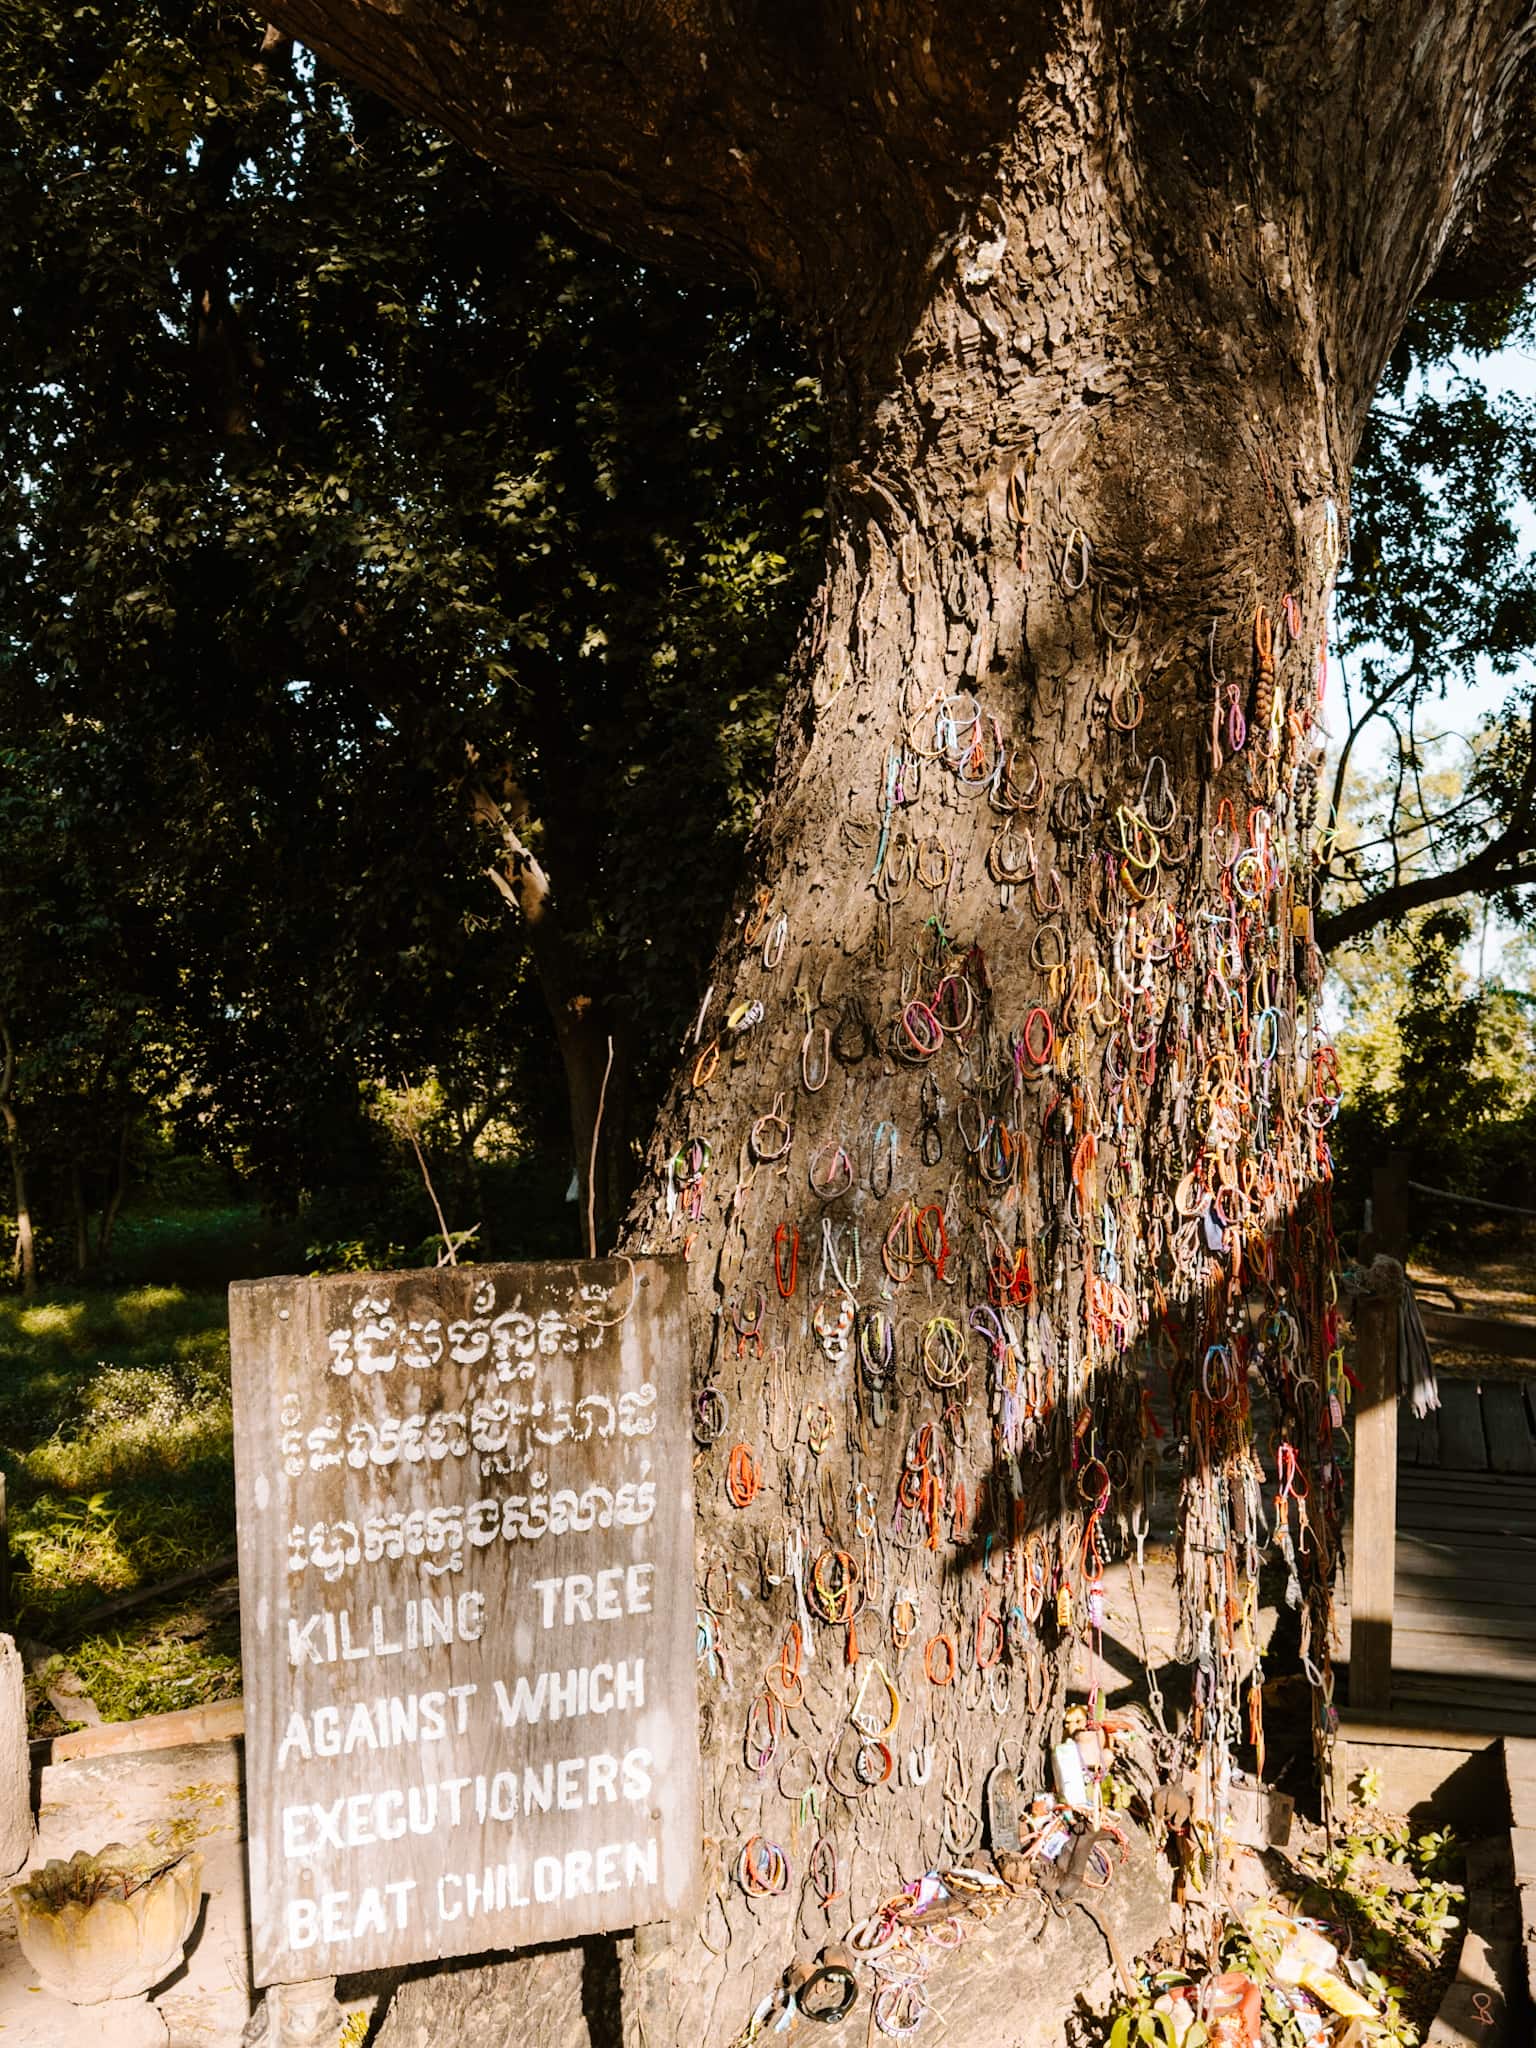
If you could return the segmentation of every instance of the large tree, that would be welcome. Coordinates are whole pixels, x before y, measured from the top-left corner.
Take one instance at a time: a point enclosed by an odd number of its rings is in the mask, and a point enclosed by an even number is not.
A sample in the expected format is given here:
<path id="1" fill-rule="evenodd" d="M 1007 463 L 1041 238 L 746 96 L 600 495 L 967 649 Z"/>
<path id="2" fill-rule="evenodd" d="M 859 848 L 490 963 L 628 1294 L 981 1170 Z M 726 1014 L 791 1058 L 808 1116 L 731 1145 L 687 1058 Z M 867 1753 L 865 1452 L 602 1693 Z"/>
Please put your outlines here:
<path id="1" fill-rule="evenodd" d="M 1416 299 L 1504 288 L 1530 270 L 1534 14 L 1514 0 L 1405 7 L 822 5 L 280 0 L 275 17 L 339 64 L 649 260 L 761 281 L 820 349 L 835 434 L 826 573 L 799 646 L 770 794 L 683 1068 L 662 1114 L 625 1243 L 687 1251 L 697 1310 L 707 1815 L 731 1942 L 679 1926 L 643 1997 L 646 2041 L 724 2039 L 777 1976 L 823 1884 L 855 1915 L 937 1855 L 971 1845 L 999 1733 L 1033 1757 L 1060 1709 L 1064 1642 L 1089 1623 L 1104 1525 L 1135 1502 L 1139 1340 L 1169 1317 L 1188 1452 L 1183 1580 L 1197 1703 L 1189 1740 L 1209 1769 L 1248 1732 L 1256 1676 L 1241 1639 L 1257 1563 L 1244 1373 L 1263 1364 L 1283 1437 L 1310 1476 L 1313 1533 L 1303 1652 L 1327 1697 L 1326 1590 L 1336 1477 L 1326 1131 L 1336 1087 L 1313 1012 L 1310 859 L 1325 611 L 1349 528 L 1350 468 L 1380 372 Z M 401 1997 L 386 2039 L 492 2038 L 528 1992 L 489 1979 L 463 1976 Z M 807 1773 L 820 1789 L 826 1850 L 796 1858 L 786 1894 L 748 1905 L 731 1872 L 744 1837 L 779 1834 Z M 903 1702 L 892 1779 L 864 1682 L 878 1650 Z M 578 1975 L 546 1961 L 533 2032 L 580 2011 Z"/>

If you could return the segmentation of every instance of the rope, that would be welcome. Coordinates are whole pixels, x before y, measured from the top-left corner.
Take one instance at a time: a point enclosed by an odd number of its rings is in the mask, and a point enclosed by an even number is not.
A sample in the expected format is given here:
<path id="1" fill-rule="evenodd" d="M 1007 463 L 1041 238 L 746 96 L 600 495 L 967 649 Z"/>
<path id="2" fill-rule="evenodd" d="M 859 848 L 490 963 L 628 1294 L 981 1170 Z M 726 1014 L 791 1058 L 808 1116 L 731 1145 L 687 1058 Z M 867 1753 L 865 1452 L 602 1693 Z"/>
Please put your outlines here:
<path id="1" fill-rule="evenodd" d="M 1536 1220 L 1536 1210 L 1506 1205 L 1431 1187 L 1424 1184 L 1408 1181 L 1406 1185 L 1416 1192 L 1467 1206 L 1475 1207 L 1502 1214 Z"/>

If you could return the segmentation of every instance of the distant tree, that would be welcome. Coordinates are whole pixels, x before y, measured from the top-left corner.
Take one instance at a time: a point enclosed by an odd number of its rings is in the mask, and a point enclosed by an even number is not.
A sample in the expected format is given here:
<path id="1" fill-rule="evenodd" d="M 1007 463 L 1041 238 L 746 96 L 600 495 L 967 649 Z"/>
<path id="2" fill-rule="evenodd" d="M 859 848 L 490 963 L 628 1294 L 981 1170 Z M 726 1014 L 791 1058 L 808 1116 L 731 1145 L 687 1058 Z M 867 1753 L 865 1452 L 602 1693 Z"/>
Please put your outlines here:
<path id="1" fill-rule="evenodd" d="M 1321 851 L 1319 941 L 1329 952 L 1418 909 L 1472 894 L 1492 901 L 1509 921 L 1536 915 L 1536 750 L 1532 744 L 1533 655 L 1536 651 L 1536 563 L 1527 537 L 1536 484 L 1536 409 L 1530 401 L 1489 389 L 1482 367 L 1494 350 L 1528 345 L 1536 331 L 1536 300 L 1524 292 L 1461 305 L 1429 303 L 1412 314 L 1387 366 L 1366 424 L 1355 472 L 1351 551 L 1338 593 L 1343 716 L 1325 775 L 1324 817 L 1332 831 Z M 1440 801 L 1431 792 L 1431 735 L 1443 731 L 1446 692 L 1490 677 L 1508 678 L 1509 694 L 1500 712 L 1468 736 L 1466 770 Z M 1385 736 L 1389 781 L 1376 800 L 1377 829 L 1370 836 L 1339 831 L 1346 825 L 1362 748 Z"/>
<path id="2" fill-rule="evenodd" d="M 125 1190 L 135 1129 L 164 1070 L 166 1037 L 175 1005 L 164 956 L 154 948 L 154 860 L 114 807 L 73 779 L 89 733 L 66 724 L 35 731 L 25 751 L 0 745 L 0 1104 L 11 1161 L 15 1268 L 30 1292 L 38 1280 L 38 1235 L 44 1224 L 76 1271 L 107 1252 Z"/>
<path id="3" fill-rule="evenodd" d="M 12 315 L 0 366 L 0 511 L 15 572 L 0 590 L 0 743 L 22 759 L 68 725 L 75 742 L 52 760 L 76 815 L 94 806 L 150 857 L 137 914 L 97 886 L 158 982 L 191 1079 L 182 1122 L 285 1198 L 369 1154 L 357 1110 L 361 1083 L 441 1068 L 467 1129 L 512 1090 L 533 1133 L 585 1171 L 609 1037 L 614 1041 L 598 1212 L 614 1217 L 632 1171 L 630 1152 L 697 992 L 713 923 L 767 770 L 790 622 L 802 602 L 822 464 L 817 386 L 740 292 L 683 290 L 553 224 L 470 158 L 212 0 L 138 0 L 120 10 L 38 6 L 10 18 L 0 52 L 0 269 Z M 548 900 L 517 940 L 492 881 L 525 849 L 549 883 Z M 716 906 L 701 924 L 678 904 Z"/>
<path id="4" fill-rule="evenodd" d="M 1536 985 L 1517 939 L 1477 971 L 1475 934 L 1486 905 L 1470 897 L 1413 911 L 1339 951 L 1334 960 L 1334 992 L 1341 1012 L 1336 1044 L 1345 1098 L 1335 1130 L 1335 1156 L 1346 1212 L 1357 1216 L 1371 1189 L 1371 1172 L 1390 1151 L 1406 1153 L 1414 1179 L 1498 1202 L 1523 1204 L 1536 1192 L 1531 1160 L 1536 1143 Z M 1419 1227 L 1428 1235 L 1445 1236 L 1467 1221 L 1466 1214 L 1427 1202 L 1418 1209 Z"/>

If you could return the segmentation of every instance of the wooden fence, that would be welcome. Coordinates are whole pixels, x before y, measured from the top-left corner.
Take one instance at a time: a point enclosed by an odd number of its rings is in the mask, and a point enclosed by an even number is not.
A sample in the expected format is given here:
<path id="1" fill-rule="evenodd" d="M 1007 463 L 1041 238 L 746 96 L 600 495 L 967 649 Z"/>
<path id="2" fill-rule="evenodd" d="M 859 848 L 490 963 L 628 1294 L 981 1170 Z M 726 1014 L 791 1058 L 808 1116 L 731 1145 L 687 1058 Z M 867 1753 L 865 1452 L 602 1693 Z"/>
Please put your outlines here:
<path id="1" fill-rule="evenodd" d="M 1384 1298 L 1361 1297 L 1356 1312 L 1354 1483 L 1350 1602 L 1350 1703 L 1352 1710 L 1384 1711 L 1390 1706 L 1396 1557 L 1398 1474 L 1398 1305 Z M 1453 1349 L 1536 1363 L 1536 1324 L 1420 1307 L 1426 1336 Z M 1376 1169 L 1373 1179 L 1371 1247 L 1406 1262 L 1408 1243 L 1408 1191 L 1435 1193 L 1409 1181 L 1400 1159 Z"/>

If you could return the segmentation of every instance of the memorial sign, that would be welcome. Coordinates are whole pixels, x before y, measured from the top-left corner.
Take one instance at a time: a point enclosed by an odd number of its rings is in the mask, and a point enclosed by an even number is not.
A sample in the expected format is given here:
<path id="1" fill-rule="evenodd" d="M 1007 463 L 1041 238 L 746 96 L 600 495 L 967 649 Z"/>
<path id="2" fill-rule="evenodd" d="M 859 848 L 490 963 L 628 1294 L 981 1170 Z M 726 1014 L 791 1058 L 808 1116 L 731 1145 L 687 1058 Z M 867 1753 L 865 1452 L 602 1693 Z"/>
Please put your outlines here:
<path id="1" fill-rule="evenodd" d="M 677 1916 L 691 1904 L 700 1859 L 686 1289 L 681 1261 L 649 1258 L 243 1282 L 231 1289 L 253 1975 L 260 1986 L 563 1939 Z"/>

